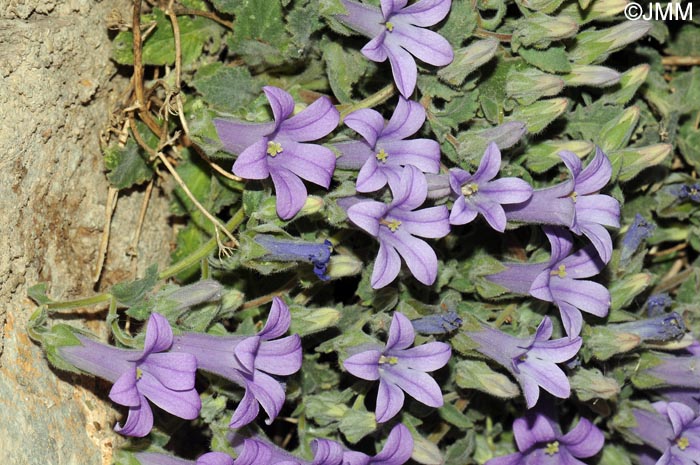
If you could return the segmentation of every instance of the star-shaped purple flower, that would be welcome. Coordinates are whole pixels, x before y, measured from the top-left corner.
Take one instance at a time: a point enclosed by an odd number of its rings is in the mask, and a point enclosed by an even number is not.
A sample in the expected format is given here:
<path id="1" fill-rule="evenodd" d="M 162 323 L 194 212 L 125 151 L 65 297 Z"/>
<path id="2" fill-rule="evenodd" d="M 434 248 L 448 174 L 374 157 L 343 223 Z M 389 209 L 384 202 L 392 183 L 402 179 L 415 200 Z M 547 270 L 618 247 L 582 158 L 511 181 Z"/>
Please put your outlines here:
<path id="1" fill-rule="evenodd" d="M 572 235 L 562 228 L 548 226 L 543 228 L 551 246 L 552 253 L 548 263 L 523 264 L 505 264 L 508 268 L 502 272 L 488 276 L 487 279 L 516 293 L 527 294 L 542 300 L 555 303 L 559 309 L 564 327 L 569 337 L 579 336 L 582 325 L 581 310 L 602 317 L 607 316 L 611 301 L 610 292 L 599 283 L 582 279 L 596 275 L 604 268 L 604 264 L 590 245 L 583 248 L 572 254 L 573 240 Z"/>
<path id="2" fill-rule="evenodd" d="M 411 457 L 413 451 L 414 441 L 407 427 L 399 423 L 392 428 L 382 450 L 374 456 L 369 456 L 363 453 L 349 450 L 344 451 L 343 456 L 343 465 L 401 465 L 407 462 Z"/>
<path id="3" fill-rule="evenodd" d="M 589 238 L 603 262 L 609 263 L 612 253 L 612 240 L 609 233 L 603 226 L 619 227 L 620 215 L 620 206 L 618 201 L 607 195 L 597 194 L 610 180 L 612 172 L 612 164 L 600 148 L 596 148 L 596 155 L 586 168 L 582 169 L 581 161 L 576 154 L 566 151 L 558 152 L 572 175 L 572 179 L 551 187 L 534 190 L 531 198 L 523 203 L 507 205 L 505 209 L 507 219 L 522 222 L 565 226 L 578 235 L 583 234 Z"/>
<path id="4" fill-rule="evenodd" d="M 404 167 L 392 202 L 388 205 L 375 201 L 362 201 L 354 204 L 347 209 L 348 218 L 356 225 L 378 239 L 380 244 L 371 279 L 371 286 L 376 289 L 382 288 L 393 281 L 400 271 L 402 256 L 414 277 L 423 284 L 431 285 L 437 277 L 437 256 L 431 247 L 424 241 L 415 237 L 438 238 L 446 236 L 450 230 L 448 218 L 449 213 L 445 205 L 415 210 L 426 201 L 427 193 L 427 183 L 423 174 L 412 165 Z"/>
<path id="5" fill-rule="evenodd" d="M 656 465 L 692 465 L 700 463 L 700 418 L 690 406 L 677 402 L 668 402 L 660 401 L 652 404 L 656 412 L 635 408 L 631 410 L 638 426 L 631 428 L 631 432 L 657 452 L 649 454 L 656 456 Z"/>
<path id="6" fill-rule="evenodd" d="M 529 199 L 532 194 L 532 188 L 526 181 L 516 178 L 504 178 L 493 180 L 499 172 L 501 163 L 501 154 L 497 145 L 492 141 L 486 149 L 476 172 L 473 176 L 468 172 L 458 168 L 451 168 L 450 173 L 450 185 L 456 198 L 450 214 L 450 223 L 454 225 L 462 225 L 473 221 L 479 213 L 482 214 L 491 227 L 500 232 L 505 231 L 506 221 L 505 211 L 501 205 L 506 204 L 520 203 Z"/>
<path id="7" fill-rule="evenodd" d="M 484 325 L 482 331 L 475 331 L 466 333 L 472 340 L 478 344 L 477 351 L 490 358 L 508 370 L 518 381 L 523 391 L 528 409 L 534 407 L 539 398 L 539 388 L 541 387 L 553 395 L 560 398 L 568 398 L 570 394 L 570 385 L 565 373 L 556 365 L 572 359 L 578 352 L 583 340 L 579 337 L 571 339 L 565 338 L 550 340 L 553 328 L 550 318 L 545 317 L 540 324 L 533 336 L 526 338 L 518 338 Z"/>
<path id="8" fill-rule="evenodd" d="M 578 459 L 592 457 L 600 451 L 604 444 L 604 437 L 601 431 L 587 419 L 581 418 L 576 426 L 565 435 L 561 433 L 559 425 L 546 415 L 538 412 L 534 412 L 515 420 L 513 424 L 513 431 L 519 452 L 505 456 L 494 458 L 487 461 L 484 465 L 586 465 Z"/>
<path id="9" fill-rule="evenodd" d="M 404 402 L 404 391 L 417 400 L 431 407 L 439 407 L 444 404 L 440 388 L 433 378 L 426 373 L 442 368 L 449 360 L 451 353 L 450 345 L 440 342 L 432 342 L 408 349 L 415 340 L 414 329 L 409 319 L 399 312 L 394 312 L 385 348 L 373 347 L 350 356 L 343 363 L 346 370 L 359 378 L 372 381 L 379 379 L 379 387 L 376 404 L 376 421 L 382 423 L 391 419 L 400 411 Z"/>
<path id="10" fill-rule="evenodd" d="M 236 428 L 246 425 L 255 419 L 259 412 L 258 404 L 262 405 L 269 418 L 265 421 L 270 424 L 282 409 L 285 399 L 284 387 L 270 375 L 283 376 L 291 375 L 300 369 L 302 361 L 301 339 L 297 334 L 279 339 L 288 330 L 291 320 L 291 315 L 288 308 L 281 299 L 275 297 L 266 323 L 262 331 L 254 336 L 218 336 L 196 333 L 183 333 L 175 337 L 172 350 L 195 355 L 199 369 L 219 375 L 245 388 L 245 394 L 232 416 L 230 426 Z"/>
<path id="11" fill-rule="evenodd" d="M 181 418 L 191 420 L 198 416 L 201 405 L 200 397 L 194 387 L 197 365 L 195 357 L 189 354 L 169 352 L 173 343 L 173 332 L 166 318 L 157 313 L 153 313 L 148 320 L 143 351 L 120 349 L 95 342 L 81 335 L 76 335 L 81 345 L 60 347 L 58 351 L 60 356 L 80 370 L 96 375 L 114 383 L 108 397 L 116 403 L 130 408 L 125 426 L 117 424 L 114 430 L 128 436 L 144 437 L 149 433 L 153 424 L 153 414 L 146 398 L 164 410 Z"/>
<path id="12" fill-rule="evenodd" d="M 245 179 L 265 179 L 271 176 L 277 196 L 277 213 L 284 220 L 290 219 L 300 210 L 306 201 L 307 191 L 301 178 L 328 189 L 335 166 L 335 156 L 331 150 L 316 144 L 304 143 L 325 137 L 338 126 L 340 115 L 327 97 L 322 97 L 294 116 L 294 101 L 291 95 L 278 87 L 267 86 L 263 89 L 272 108 L 275 122 L 265 123 L 252 123 L 218 118 L 214 119 L 214 125 L 225 150 L 238 155 L 233 167 L 233 173 Z"/>
<path id="13" fill-rule="evenodd" d="M 423 28 L 436 24 L 446 17 L 451 7 L 451 0 L 422 0 L 407 6 L 409 0 L 381 0 L 381 10 L 372 6 L 349 0 L 341 0 L 349 14 L 336 16 L 340 21 L 372 40 L 361 49 L 362 53 L 372 61 L 381 62 L 389 59 L 396 84 L 401 94 L 407 98 L 413 93 L 417 78 L 417 67 L 412 55 L 427 63 L 437 66 L 443 66 L 452 62 L 454 55 L 451 47 L 446 39 L 434 32 Z"/>
<path id="14" fill-rule="evenodd" d="M 370 109 L 363 109 L 350 113 L 344 120 L 345 124 L 360 134 L 366 140 L 339 143 L 334 146 L 343 154 L 337 161 L 337 167 L 354 169 L 361 168 L 357 179 L 356 188 L 358 192 L 371 192 L 380 189 L 388 183 L 393 192 L 397 188 L 403 166 L 413 165 L 425 173 L 438 173 L 440 165 L 440 147 L 436 141 L 428 139 L 403 140 L 419 131 L 425 120 L 425 110 L 419 103 L 400 98 L 391 118 L 386 126 L 384 119 L 377 111 Z"/>

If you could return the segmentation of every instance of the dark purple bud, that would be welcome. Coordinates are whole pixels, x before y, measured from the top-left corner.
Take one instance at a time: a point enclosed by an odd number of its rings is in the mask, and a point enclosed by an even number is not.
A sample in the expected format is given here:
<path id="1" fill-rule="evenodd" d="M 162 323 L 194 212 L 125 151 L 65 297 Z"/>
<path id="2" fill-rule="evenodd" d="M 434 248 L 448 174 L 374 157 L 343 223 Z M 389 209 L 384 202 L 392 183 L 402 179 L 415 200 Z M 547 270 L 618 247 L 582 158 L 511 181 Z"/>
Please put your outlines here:
<path id="1" fill-rule="evenodd" d="M 462 325 L 462 320 L 455 311 L 449 311 L 449 312 L 442 314 L 429 315 L 421 318 L 411 320 L 411 323 L 415 331 L 424 334 L 433 334 L 433 335 L 449 333 L 458 329 Z"/>
<path id="2" fill-rule="evenodd" d="M 682 185 L 678 190 L 677 196 L 681 200 L 685 200 L 689 199 L 696 203 L 700 203 L 700 184 L 696 183 L 690 185 Z"/>
<path id="3" fill-rule="evenodd" d="M 636 214 L 634 221 L 623 238 L 620 262 L 623 264 L 627 263 L 631 257 L 641 244 L 644 241 L 652 236 L 656 227 L 654 223 L 645 219 L 642 215 Z"/>
<path id="4" fill-rule="evenodd" d="M 664 314 L 664 311 L 671 306 L 672 300 L 666 292 L 661 294 L 656 294 L 649 297 L 646 302 L 647 314 L 649 317 L 653 317 L 658 316 Z"/>
<path id="5" fill-rule="evenodd" d="M 663 342 L 682 338 L 686 332 L 687 328 L 681 316 L 676 312 L 652 318 L 637 321 L 618 324 L 607 326 L 615 332 L 634 334 L 640 337 L 642 342 Z"/>
<path id="6" fill-rule="evenodd" d="M 269 252 L 260 259 L 271 261 L 290 262 L 305 262 L 313 264 L 314 268 L 314 272 L 321 280 L 327 280 L 326 271 L 333 247 L 330 241 L 326 240 L 322 243 L 307 242 L 299 240 L 281 239 L 271 235 L 260 234 L 254 237 L 254 241 L 264 247 Z"/>

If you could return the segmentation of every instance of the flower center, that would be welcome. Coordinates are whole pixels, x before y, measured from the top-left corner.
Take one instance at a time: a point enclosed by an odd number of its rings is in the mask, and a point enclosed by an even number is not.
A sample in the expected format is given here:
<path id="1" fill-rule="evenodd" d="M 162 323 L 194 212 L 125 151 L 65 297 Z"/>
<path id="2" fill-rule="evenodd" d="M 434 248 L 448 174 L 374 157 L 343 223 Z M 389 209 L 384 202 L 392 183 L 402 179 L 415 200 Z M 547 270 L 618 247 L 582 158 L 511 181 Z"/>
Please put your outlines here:
<path id="1" fill-rule="evenodd" d="M 277 142 L 273 141 L 268 141 L 266 153 L 272 157 L 276 157 L 279 153 L 283 152 L 283 148 L 281 144 Z"/>
<path id="2" fill-rule="evenodd" d="M 401 224 L 401 221 L 395 219 L 387 220 L 383 218 L 379 222 L 379 223 L 388 227 L 391 231 L 392 232 L 396 232 L 399 228 Z"/>
<path id="3" fill-rule="evenodd" d="M 572 200 L 575 204 L 576 203 L 578 195 L 579 194 L 575 191 L 573 191 L 569 196 Z"/>
<path id="4" fill-rule="evenodd" d="M 688 439 L 685 437 L 680 437 L 676 442 L 676 443 L 681 450 L 685 450 L 690 444 Z"/>
<path id="5" fill-rule="evenodd" d="M 559 452 L 559 443 L 558 441 L 554 441 L 547 444 L 545 449 L 545 453 L 548 455 L 552 456 L 557 453 Z"/>
<path id="6" fill-rule="evenodd" d="M 141 379 L 143 375 L 143 371 L 139 368 L 137 366 L 136 371 L 136 378 L 137 380 Z"/>
<path id="7" fill-rule="evenodd" d="M 387 31 L 392 32 L 394 28 L 394 27 L 393 23 L 387 21 L 385 24 Z"/>
<path id="8" fill-rule="evenodd" d="M 378 362 L 380 364 L 384 364 L 395 365 L 399 362 L 398 357 L 381 355 Z"/>
<path id="9" fill-rule="evenodd" d="M 375 155 L 377 160 L 383 163 L 386 163 L 386 161 L 389 155 L 384 149 L 380 149 L 380 151 Z"/>
<path id="10" fill-rule="evenodd" d="M 557 270 L 552 270 L 550 273 L 551 276 L 557 276 L 563 279 L 567 276 L 566 267 L 564 264 L 559 265 L 559 266 Z"/>
<path id="11" fill-rule="evenodd" d="M 478 192 L 479 188 L 478 184 L 476 183 L 467 183 L 461 187 L 461 191 L 464 196 L 466 197 L 470 197 Z"/>

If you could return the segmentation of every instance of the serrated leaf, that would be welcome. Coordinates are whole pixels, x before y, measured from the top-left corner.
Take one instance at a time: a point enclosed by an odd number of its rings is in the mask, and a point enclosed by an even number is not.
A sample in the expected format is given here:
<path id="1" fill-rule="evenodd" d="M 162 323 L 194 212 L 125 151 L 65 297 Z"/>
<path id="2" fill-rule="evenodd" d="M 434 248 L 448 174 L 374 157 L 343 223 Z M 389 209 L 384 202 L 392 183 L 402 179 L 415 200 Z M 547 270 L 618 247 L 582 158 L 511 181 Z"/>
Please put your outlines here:
<path id="1" fill-rule="evenodd" d="M 104 151 L 104 158 L 105 166 L 109 171 L 107 178 L 113 187 L 117 189 L 125 189 L 142 183 L 152 178 L 153 172 L 147 161 L 147 157 L 143 150 L 142 150 L 131 137 L 125 146 L 121 147 L 115 143 L 107 147 Z"/>
<path id="2" fill-rule="evenodd" d="M 343 104 L 349 104 L 353 103 L 352 93 L 354 85 L 361 79 L 368 69 L 368 61 L 359 51 L 351 49 L 346 49 L 338 43 L 327 41 L 322 45 L 323 51 L 323 56 L 326 63 L 326 70 L 331 88 L 336 98 Z"/>
<path id="3" fill-rule="evenodd" d="M 127 306 L 131 306 L 136 304 L 144 298 L 146 294 L 154 288 L 158 281 L 158 276 L 157 265 L 153 264 L 147 268 L 145 276 L 143 278 L 127 283 L 120 283 L 113 286 L 110 292 L 119 302 Z"/>
<path id="4" fill-rule="evenodd" d="M 277 0 L 240 0 L 235 8 L 234 36 L 230 44 L 233 48 L 233 51 L 251 58 L 255 58 L 258 63 L 276 63 L 280 60 L 284 61 L 284 56 L 280 55 L 289 45 L 289 39 L 283 18 L 281 3 Z"/>
<path id="5" fill-rule="evenodd" d="M 248 70 L 244 67 L 235 67 L 225 66 L 221 63 L 213 63 L 200 67 L 192 82 L 192 84 L 202 96 L 212 107 L 225 112 L 234 113 L 255 99 L 260 93 L 261 85 L 255 81 Z"/>
<path id="6" fill-rule="evenodd" d="M 528 63 L 546 72 L 559 73 L 567 73 L 571 71 L 571 66 L 564 48 L 560 46 L 554 46 L 544 50 L 522 47 L 518 49 L 518 54 Z"/>

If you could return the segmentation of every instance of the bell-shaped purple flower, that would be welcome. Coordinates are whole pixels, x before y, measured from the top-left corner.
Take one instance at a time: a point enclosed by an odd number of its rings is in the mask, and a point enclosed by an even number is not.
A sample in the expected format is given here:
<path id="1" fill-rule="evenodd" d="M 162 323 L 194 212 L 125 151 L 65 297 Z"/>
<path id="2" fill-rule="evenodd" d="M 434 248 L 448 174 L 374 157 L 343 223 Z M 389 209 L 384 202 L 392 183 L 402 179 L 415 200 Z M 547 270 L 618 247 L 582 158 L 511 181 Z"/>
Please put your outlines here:
<path id="1" fill-rule="evenodd" d="M 416 168 L 410 165 L 404 168 L 392 202 L 388 205 L 375 201 L 360 201 L 346 209 L 349 219 L 356 225 L 378 239 L 380 244 L 371 279 L 371 286 L 376 289 L 382 288 L 393 281 L 400 271 L 402 256 L 414 277 L 423 284 L 431 285 L 437 277 L 437 256 L 431 247 L 424 241 L 414 236 L 429 238 L 440 238 L 446 236 L 450 229 L 448 217 L 449 213 L 445 205 L 415 210 L 425 202 L 427 194 L 427 183 L 423 174 Z"/>
<path id="2" fill-rule="evenodd" d="M 519 452 L 505 456 L 494 458 L 487 461 L 484 465 L 585 465 L 578 459 L 591 457 L 597 454 L 602 448 L 604 444 L 604 437 L 601 431 L 587 419 L 581 418 L 576 426 L 566 434 L 562 434 L 559 425 L 548 416 L 538 412 L 532 412 L 521 418 L 516 419 L 513 424 L 513 431 Z"/>
<path id="3" fill-rule="evenodd" d="M 381 0 L 381 10 L 375 7 L 349 0 L 341 0 L 347 11 L 348 15 L 338 15 L 337 19 L 363 35 L 373 39 L 360 50 L 369 59 L 376 62 L 382 62 L 389 58 L 395 82 L 400 93 L 407 98 L 413 93 L 417 78 L 417 67 L 413 55 L 424 62 L 437 66 L 443 66 L 452 62 L 454 55 L 449 42 L 438 34 L 423 28 L 436 24 L 446 17 L 451 7 L 451 0 L 421 0 L 407 7 L 408 0 Z"/>
<path id="4" fill-rule="evenodd" d="M 307 190 L 301 178 L 328 189 L 335 166 L 335 156 L 331 150 L 316 144 L 304 143 L 323 138 L 336 128 L 340 117 L 338 112 L 327 97 L 322 97 L 293 117 L 294 101 L 291 95 L 283 90 L 272 86 L 267 86 L 263 89 L 270 103 L 274 117 L 274 122 L 266 123 L 253 123 L 217 118 L 213 121 L 225 151 L 239 155 L 233 166 L 233 173 L 245 179 L 264 179 L 271 177 L 275 188 L 277 199 L 277 213 L 284 220 L 290 219 L 303 207 L 307 197 Z"/>
<path id="5" fill-rule="evenodd" d="M 487 277 L 491 281 L 517 293 L 528 294 L 542 300 L 555 303 L 559 309 L 564 327 L 569 337 L 579 336 L 583 321 L 580 310 L 602 317 L 607 315 L 611 301 L 610 292 L 599 283 L 582 279 L 598 274 L 605 266 L 591 247 L 587 246 L 572 254 L 573 238 L 569 233 L 561 228 L 551 227 L 543 227 L 551 246 L 551 257 L 548 263 L 526 264 L 505 264 L 508 268 L 504 271 Z"/>
<path id="6" fill-rule="evenodd" d="M 647 445 L 656 451 L 656 465 L 687 465 L 700 464 L 700 416 L 688 406 L 682 403 L 661 401 L 652 404 L 656 412 L 637 408 L 631 409 L 637 423 L 636 427 L 630 428 L 631 432 Z"/>
<path id="7" fill-rule="evenodd" d="M 225 453 L 219 452 L 211 452 L 203 454 L 194 461 L 182 459 L 171 455 L 148 452 L 134 453 L 134 456 L 141 465 L 234 465 L 234 459 Z M 241 461 L 236 460 L 235 465 L 244 465 Z"/>
<path id="8" fill-rule="evenodd" d="M 516 178 L 504 178 L 493 180 L 499 172 L 501 163 L 501 154 L 497 145 L 492 141 L 486 149 L 476 172 L 473 176 L 468 172 L 458 168 L 451 168 L 449 179 L 451 188 L 456 198 L 450 214 L 450 223 L 454 225 L 461 225 L 466 224 L 474 220 L 477 214 L 481 214 L 492 228 L 500 232 L 505 231 L 506 223 L 506 216 L 502 205 L 526 202 L 532 194 L 532 188 L 526 181 Z"/>
<path id="9" fill-rule="evenodd" d="M 129 412 L 125 426 L 117 424 L 115 430 L 125 435 L 140 437 L 146 436 L 151 430 L 153 423 L 153 413 L 146 399 L 172 414 L 184 419 L 193 419 L 198 416 L 201 405 L 200 397 L 194 387 L 197 364 L 195 357 L 189 354 L 169 352 L 173 344 L 173 332 L 166 318 L 159 314 L 153 312 L 148 321 L 143 351 L 121 349 L 95 342 L 81 335 L 76 336 L 82 345 L 60 347 L 58 351 L 59 355 L 78 369 L 105 379 L 114 384 L 108 396 L 115 403 L 129 407 Z"/>
<path id="10" fill-rule="evenodd" d="M 612 240 L 609 233 L 603 226 L 619 227 L 620 213 L 620 206 L 618 201 L 607 195 L 597 194 L 610 180 L 612 172 L 612 164 L 600 148 L 596 148 L 596 155 L 586 168 L 582 169 L 581 161 L 576 154 L 566 151 L 558 153 L 571 173 L 573 179 L 549 188 L 534 190 L 532 196 L 528 201 L 517 204 L 510 204 L 505 207 L 506 217 L 510 220 L 532 223 L 559 225 L 567 227 L 578 236 L 582 234 L 590 239 L 601 259 L 606 263 L 610 261 L 612 254 Z"/>
<path id="11" fill-rule="evenodd" d="M 246 425 L 255 419 L 259 412 L 258 403 L 262 406 L 269 417 L 266 421 L 269 425 L 279 413 L 285 401 L 284 387 L 271 375 L 280 376 L 290 375 L 298 371 L 302 362 L 301 338 L 297 335 L 280 338 L 288 329 L 291 322 L 291 315 L 288 308 L 281 299 L 275 297 L 266 323 L 261 332 L 254 336 L 218 336 L 196 333 L 184 333 L 174 338 L 172 350 L 191 354 L 196 357 L 198 368 L 219 375 L 245 388 L 245 394 L 232 416 L 230 427 L 236 428 Z"/>
<path id="12" fill-rule="evenodd" d="M 326 240 L 322 243 L 318 243 L 292 239 L 283 239 L 267 234 L 259 234 L 254 237 L 254 241 L 265 248 L 269 252 L 261 258 L 261 260 L 285 262 L 307 262 L 313 264 L 314 268 L 314 272 L 320 279 L 325 280 L 329 279 L 326 274 L 327 268 L 333 248 L 330 241 Z"/>
<path id="13" fill-rule="evenodd" d="M 550 340 L 553 328 L 550 318 L 545 317 L 540 324 L 533 336 L 526 338 L 518 338 L 484 325 L 482 331 L 471 331 L 466 333 L 472 340 L 478 344 L 477 351 L 490 358 L 508 370 L 516 379 L 522 388 L 528 409 L 534 407 L 538 400 L 540 387 L 555 396 L 561 398 L 568 398 L 570 394 L 570 385 L 565 373 L 556 365 L 572 359 L 578 352 L 583 340 L 579 337 L 571 339 L 565 338 Z"/>
<path id="14" fill-rule="evenodd" d="M 414 441 L 407 427 L 400 423 L 394 426 L 387 439 L 381 452 L 373 456 L 369 456 L 363 453 L 347 450 L 343 452 L 343 465 L 402 465 L 408 461 L 411 457 L 413 450 Z"/>
<path id="15" fill-rule="evenodd" d="M 404 391 L 417 400 L 431 407 L 439 407 L 444 404 L 439 384 L 427 373 L 441 368 L 448 362 L 451 355 L 450 345 L 440 342 L 432 342 L 408 349 L 413 344 L 415 336 L 414 330 L 409 319 L 399 312 L 394 312 L 386 345 L 383 349 L 379 347 L 368 348 L 349 357 L 343 363 L 345 369 L 353 375 L 363 379 L 373 381 L 379 379 L 379 387 L 376 404 L 376 421 L 382 423 L 391 419 L 400 411 L 404 402 Z"/>
<path id="16" fill-rule="evenodd" d="M 436 141 L 428 139 L 420 139 L 404 140 L 419 131 L 425 120 L 425 109 L 418 103 L 400 97 L 393 115 L 386 126 L 384 119 L 377 111 L 370 109 L 361 109 L 351 113 L 344 119 L 345 124 L 360 134 L 365 140 L 338 143 L 334 146 L 343 154 L 337 161 L 337 168 L 360 169 L 356 184 L 357 192 L 372 192 L 380 189 L 388 183 L 392 191 L 396 191 L 402 171 L 401 166 L 413 165 L 425 173 L 438 173 L 440 165 L 440 147 Z"/>

